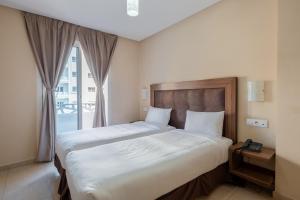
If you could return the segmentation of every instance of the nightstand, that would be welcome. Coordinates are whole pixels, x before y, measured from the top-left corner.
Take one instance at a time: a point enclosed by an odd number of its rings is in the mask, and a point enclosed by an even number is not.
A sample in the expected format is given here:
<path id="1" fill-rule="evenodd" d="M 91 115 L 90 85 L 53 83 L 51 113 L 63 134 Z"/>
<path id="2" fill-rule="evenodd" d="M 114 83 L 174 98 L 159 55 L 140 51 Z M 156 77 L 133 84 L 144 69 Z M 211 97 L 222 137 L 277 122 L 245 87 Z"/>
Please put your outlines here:
<path id="1" fill-rule="evenodd" d="M 232 145 L 229 150 L 229 169 L 231 174 L 240 178 L 247 181 L 251 182 L 267 189 L 274 190 L 275 180 L 275 171 L 257 165 L 251 164 L 247 162 L 244 162 L 245 158 L 255 160 L 261 163 L 270 163 L 275 157 L 275 150 L 270 148 L 262 148 L 261 152 L 253 152 L 245 150 L 238 150 L 244 143 L 237 143 L 239 144 Z"/>

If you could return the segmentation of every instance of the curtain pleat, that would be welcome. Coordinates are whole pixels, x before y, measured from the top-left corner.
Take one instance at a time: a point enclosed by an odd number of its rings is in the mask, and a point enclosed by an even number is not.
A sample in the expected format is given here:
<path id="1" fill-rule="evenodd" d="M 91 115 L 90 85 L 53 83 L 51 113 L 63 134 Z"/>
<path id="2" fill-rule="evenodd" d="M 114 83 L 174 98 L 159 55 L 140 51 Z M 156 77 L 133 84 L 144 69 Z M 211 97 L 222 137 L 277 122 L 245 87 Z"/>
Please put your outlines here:
<path id="1" fill-rule="evenodd" d="M 116 35 L 105 33 L 82 27 L 78 28 L 78 39 L 83 50 L 87 63 L 94 78 L 95 83 L 97 88 L 96 95 L 96 102 L 94 119 L 93 123 L 93 127 L 101 127 L 106 125 L 105 102 L 103 91 L 103 85 L 105 80 L 107 76 L 110 65 L 110 62 L 114 52 L 118 38 Z"/>

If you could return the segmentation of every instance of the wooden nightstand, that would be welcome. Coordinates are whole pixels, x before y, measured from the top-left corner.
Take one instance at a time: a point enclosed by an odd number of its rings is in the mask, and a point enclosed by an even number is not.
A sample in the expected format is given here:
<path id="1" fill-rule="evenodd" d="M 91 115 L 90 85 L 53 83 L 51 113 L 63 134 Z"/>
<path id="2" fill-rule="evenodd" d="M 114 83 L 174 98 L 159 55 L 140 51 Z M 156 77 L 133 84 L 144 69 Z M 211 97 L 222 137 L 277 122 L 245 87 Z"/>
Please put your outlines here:
<path id="1" fill-rule="evenodd" d="M 261 152 L 252 152 L 245 150 L 236 150 L 241 147 L 244 143 L 237 143 L 239 144 L 232 145 L 229 150 L 229 169 L 231 174 L 240 177 L 240 178 L 258 185 L 271 190 L 274 190 L 275 180 L 275 171 L 246 162 L 244 162 L 244 158 L 247 158 L 259 161 L 261 163 L 270 163 L 275 156 L 275 151 L 272 149 L 263 147 Z"/>

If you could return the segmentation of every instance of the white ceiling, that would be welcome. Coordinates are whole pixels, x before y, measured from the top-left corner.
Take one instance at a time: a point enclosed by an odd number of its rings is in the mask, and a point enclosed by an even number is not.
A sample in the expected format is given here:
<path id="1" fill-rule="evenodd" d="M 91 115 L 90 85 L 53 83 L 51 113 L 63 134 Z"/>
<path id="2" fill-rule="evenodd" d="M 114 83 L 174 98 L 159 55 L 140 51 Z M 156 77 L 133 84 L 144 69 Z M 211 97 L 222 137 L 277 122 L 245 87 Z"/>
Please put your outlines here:
<path id="1" fill-rule="evenodd" d="M 126 13 L 126 0 L 0 0 L 0 4 L 10 7 L 50 17 L 62 20 L 76 24 L 107 32 L 116 34 L 120 36 L 139 41 L 144 39 L 180 21 L 216 3 L 222 0 L 140 0 L 140 15 L 137 17 L 129 17 Z"/>

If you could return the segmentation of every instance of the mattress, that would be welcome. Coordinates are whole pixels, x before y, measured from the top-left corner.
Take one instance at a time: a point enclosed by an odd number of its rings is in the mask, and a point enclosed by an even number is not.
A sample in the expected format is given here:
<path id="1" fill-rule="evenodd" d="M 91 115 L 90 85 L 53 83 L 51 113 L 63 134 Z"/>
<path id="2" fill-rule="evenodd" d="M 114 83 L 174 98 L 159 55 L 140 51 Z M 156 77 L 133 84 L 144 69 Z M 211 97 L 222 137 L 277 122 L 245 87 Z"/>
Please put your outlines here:
<path id="1" fill-rule="evenodd" d="M 214 169 L 228 160 L 228 149 L 232 142 L 229 138 L 209 138 L 199 134 L 188 133 L 182 130 L 175 130 L 140 138 L 118 142 L 97 147 L 72 152 L 67 155 L 66 162 L 66 169 L 68 182 L 72 198 L 72 200 L 129 200 L 153 200 L 177 188 L 201 175 Z"/>
<path id="2" fill-rule="evenodd" d="M 162 126 L 157 124 L 144 122 L 143 121 L 135 122 L 134 123 L 117 125 L 110 126 L 77 131 L 66 133 L 61 135 L 56 138 L 56 154 L 60 161 L 63 168 L 65 168 L 65 158 L 68 153 L 75 150 L 79 150 L 92 147 L 110 143 L 140 137 L 146 136 L 171 130 L 176 128 L 169 126 Z"/>

